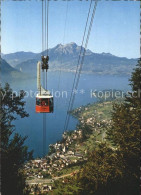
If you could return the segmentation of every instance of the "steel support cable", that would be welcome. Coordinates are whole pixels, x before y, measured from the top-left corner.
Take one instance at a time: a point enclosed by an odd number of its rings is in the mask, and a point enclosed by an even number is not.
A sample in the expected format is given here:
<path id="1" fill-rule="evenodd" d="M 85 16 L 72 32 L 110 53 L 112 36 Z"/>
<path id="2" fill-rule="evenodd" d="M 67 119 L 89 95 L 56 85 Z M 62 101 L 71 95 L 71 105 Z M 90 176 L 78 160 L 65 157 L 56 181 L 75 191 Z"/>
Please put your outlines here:
<path id="1" fill-rule="evenodd" d="M 91 30 L 92 26 L 95 13 L 97 4 L 97 2 L 96 0 L 93 10 L 93 14 L 92 15 L 90 24 L 87 37 L 84 50 L 83 53 L 82 59 L 81 62 L 79 71 L 77 81 L 75 87 L 76 91 L 77 90 L 79 82 L 81 72 L 84 61 L 85 56 L 86 52 L 86 50 L 88 43 Z M 72 102 L 71 103 L 70 110 L 68 111 L 72 110 L 75 98 L 75 94 L 73 94 Z M 66 126 L 67 129 L 68 127 L 68 126 L 70 115 L 68 115 L 68 120 Z"/>
<path id="2" fill-rule="evenodd" d="M 46 24 L 44 23 L 45 19 L 44 16 L 45 18 L 44 13 L 45 10 L 46 13 L 46 9 L 44 10 L 44 4 L 44 0 L 42 0 L 42 56 L 44 54 L 45 46 L 45 39 L 46 41 L 45 36 L 45 28 Z M 43 115 L 43 156 L 44 156 L 46 152 L 45 153 L 46 149 L 46 140 L 45 139 L 46 131 L 45 127 L 46 129 L 46 117 L 44 112 Z M 42 72 L 43 78 L 43 87 L 45 87 L 45 77 L 44 72 Z"/>
<path id="3" fill-rule="evenodd" d="M 84 40 L 86 32 L 89 19 L 90 12 L 92 3 L 92 0 L 91 1 L 89 9 L 86 23 L 84 33 L 82 42 L 79 56 L 77 66 L 75 75 L 72 89 L 70 98 L 69 103 L 69 104 L 66 117 L 65 121 L 64 130 L 65 131 L 66 130 L 66 126 L 68 119 L 69 114 L 70 106 L 72 100 L 73 90 L 74 92 L 74 87 L 76 80 L 78 70 L 79 66 L 80 59 L 82 52 Z"/>
<path id="4" fill-rule="evenodd" d="M 75 87 L 76 91 L 77 90 L 79 82 L 81 72 L 84 61 L 85 56 L 88 43 L 89 39 L 92 26 L 94 18 L 97 5 L 97 0 L 94 5 L 93 11 L 92 14 L 90 23 L 87 36 L 85 45 L 83 53 L 82 58 L 80 65 L 79 71 Z M 70 108 L 68 111 L 68 113 L 71 109 L 72 110 L 75 98 L 75 94 L 73 94 L 71 103 Z M 69 114 L 68 116 L 65 128 L 64 130 L 66 130 L 68 127 L 70 116 Z"/>
<path id="5" fill-rule="evenodd" d="M 49 21 L 48 23 L 49 19 L 48 21 L 49 15 L 49 0 L 47 0 L 47 4 L 46 7 L 47 11 L 46 12 L 46 17 L 45 15 L 46 19 L 46 22 L 45 20 L 46 26 L 46 35 L 45 33 L 46 39 L 46 54 L 48 57 L 48 49 L 49 51 L 48 44 L 48 27 Z M 46 86 L 45 86 L 47 90 L 47 69 L 46 71 L 46 77 L 45 75 L 46 79 L 46 82 L 45 80 Z"/>
<path id="6" fill-rule="evenodd" d="M 71 101 L 72 103 L 72 98 L 74 90 L 76 80 L 78 71 L 79 65 L 80 60 L 83 48 L 84 41 L 87 29 L 89 19 L 90 15 L 91 8 L 92 6 L 92 1 L 94 0 L 91 0 L 88 12 L 88 14 L 85 27 L 83 37 L 80 51 L 77 64 L 76 71 L 74 78 L 72 89 L 69 102 L 67 113 L 65 121 L 64 130 L 65 131 L 66 130 L 66 126 L 68 119 L 70 109 Z"/>
<path id="7" fill-rule="evenodd" d="M 48 48 L 49 50 L 48 45 L 48 24 L 49 12 L 49 0 L 47 0 L 47 57 L 48 55 Z"/>
<path id="8" fill-rule="evenodd" d="M 44 50 L 44 0 L 42 0 L 42 53 Z"/>
<path id="9" fill-rule="evenodd" d="M 46 1 L 48 0 L 45 0 L 45 53 L 47 56 L 47 8 Z M 44 74 L 45 74 L 45 87 L 47 90 L 47 69 Z"/>
<path id="10" fill-rule="evenodd" d="M 45 47 L 45 52 L 46 54 L 47 41 L 47 35 L 46 37 L 47 33 L 47 20 L 46 22 L 47 18 L 46 16 L 47 14 L 47 9 L 46 4 L 46 0 L 45 1 L 45 16 L 44 14 L 45 25 L 44 29 L 45 33 L 45 43 L 44 41 Z"/>
<path id="11" fill-rule="evenodd" d="M 43 113 L 43 156 L 47 155 L 46 154 L 46 113 Z"/>
<path id="12" fill-rule="evenodd" d="M 48 0 L 43 0 L 42 3 L 42 53 L 45 52 L 46 52 L 47 56 L 48 54 L 48 16 L 49 6 L 49 2 Z M 43 156 L 47 155 L 46 154 L 46 127 L 47 129 L 46 124 L 46 113 L 43 113 Z M 43 87 L 47 88 L 47 70 L 45 73 L 43 70 Z M 45 3 L 43 2 L 45 1 Z M 46 2 L 47 1 L 47 4 Z"/>
<path id="13" fill-rule="evenodd" d="M 88 32 L 86 41 L 85 46 L 83 53 L 82 59 L 81 62 L 79 71 L 77 81 L 75 87 L 76 91 L 77 90 L 79 82 L 81 72 L 84 61 L 85 56 L 86 52 L 86 50 L 88 43 L 91 30 L 92 26 L 95 13 L 97 4 L 97 2 L 96 0 L 93 10 L 93 14 L 92 15 L 90 24 Z M 72 110 L 75 98 L 75 94 L 73 94 L 72 102 L 71 103 L 70 110 L 68 111 Z M 68 115 L 68 120 L 66 125 L 66 129 L 68 126 L 70 115 Z"/>

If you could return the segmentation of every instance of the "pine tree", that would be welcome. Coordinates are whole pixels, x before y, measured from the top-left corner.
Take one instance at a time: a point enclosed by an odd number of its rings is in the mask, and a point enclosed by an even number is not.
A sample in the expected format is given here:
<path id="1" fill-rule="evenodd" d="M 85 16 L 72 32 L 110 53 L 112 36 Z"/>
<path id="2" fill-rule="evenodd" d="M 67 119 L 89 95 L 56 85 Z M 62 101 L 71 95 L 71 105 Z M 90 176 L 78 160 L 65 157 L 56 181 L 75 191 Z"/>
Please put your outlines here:
<path id="1" fill-rule="evenodd" d="M 26 138 L 21 136 L 17 133 L 13 132 L 15 131 L 15 126 L 13 125 L 13 121 L 15 121 L 18 117 L 25 118 L 23 117 L 28 117 L 28 113 L 24 110 L 25 102 L 26 101 L 23 101 L 25 95 L 25 91 L 20 91 L 19 95 L 18 95 L 11 89 L 9 84 L 7 83 L 4 88 L 0 87 L 0 111 L 1 125 L 0 123 L 1 131 L 1 172 L 2 194 L 5 195 L 22 195 L 27 193 L 24 193 L 25 183 L 25 177 L 22 170 L 23 163 L 32 158 L 32 153 L 34 152 L 28 152 L 28 147 L 24 145 Z"/>
<path id="2" fill-rule="evenodd" d="M 108 138 L 112 143 L 113 145 L 117 147 L 121 154 L 123 159 L 124 168 L 124 172 L 123 179 L 124 187 L 126 190 L 127 188 L 126 193 L 133 195 L 134 194 L 139 194 L 139 169 L 140 163 L 139 165 L 140 149 L 140 142 L 141 124 L 141 120 L 140 122 L 141 116 L 141 59 L 139 59 L 138 62 L 137 66 L 132 74 L 130 81 L 130 84 L 132 88 L 132 92 L 129 97 L 126 97 L 125 101 L 123 104 L 119 105 L 114 105 L 114 110 L 112 118 L 113 122 L 113 123 L 112 127 L 108 130 L 107 135 L 108 133 Z"/>
<path id="3" fill-rule="evenodd" d="M 84 194 L 105 195 L 139 195 L 139 174 L 140 168 L 139 164 L 140 152 L 140 148 L 141 118 L 141 59 L 139 59 L 137 66 L 131 76 L 130 83 L 133 92 L 129 94 L 124 103 L 118 104 L 114 104 L 113 108 L 112 121 L 112 125 L 107 131 L 107 138 L 110 142 L 111 146 L 104 144 L 100 144 L 98 148 L 91 152 L 88 156 L 88 161 L 81 170 L 77 176 L 76 182 L 77 182 L 80 189 L 77 194 L 86 195 Z"/>

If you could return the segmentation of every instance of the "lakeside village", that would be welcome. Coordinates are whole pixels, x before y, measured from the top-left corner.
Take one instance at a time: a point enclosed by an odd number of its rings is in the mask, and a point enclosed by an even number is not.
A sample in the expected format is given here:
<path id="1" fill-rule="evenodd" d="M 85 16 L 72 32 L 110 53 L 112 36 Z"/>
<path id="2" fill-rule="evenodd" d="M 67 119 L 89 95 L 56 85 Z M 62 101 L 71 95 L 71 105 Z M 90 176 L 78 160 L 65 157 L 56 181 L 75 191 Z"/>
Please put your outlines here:
<path id="1" fill-rule="evenodd" d="M 54 189 L 54 185 L 55 180 L 61 179 L 64 184 L 66 180 L 65 178 L 74 176 L 79 170 L 81 165 L 87 161 L 87 157 L 88 145 L 91 141 L 91 140 L 94 135 L 99 138 L 95 142 L 99 142 L 104 139 L 105 134 L 104 129 L 108 124 L 109 126 L 110 122 L 108 115 L 107 110 L 111 109 L 111 103 L 104 103 L 84 106 L 76 109 L 71 114 L 79 119 L 81 125 L 77 130 L 65 132 L 63 133 L 61 141 L 56 143 L 49 146 L 49 154 L 43 158 L 39 159 L 32 160 L 26 163 L 24 167 L 25 174 L 27 175 L 27 183 L 31 192 L 30 194 L 38 194 L 37 192 L 44 194 L 50 192 Z M 84 133 L 83 126 L 87 126 L 92 131 L 86 134 Z M 102 109 L 105 107 L 107 109 Z"/>

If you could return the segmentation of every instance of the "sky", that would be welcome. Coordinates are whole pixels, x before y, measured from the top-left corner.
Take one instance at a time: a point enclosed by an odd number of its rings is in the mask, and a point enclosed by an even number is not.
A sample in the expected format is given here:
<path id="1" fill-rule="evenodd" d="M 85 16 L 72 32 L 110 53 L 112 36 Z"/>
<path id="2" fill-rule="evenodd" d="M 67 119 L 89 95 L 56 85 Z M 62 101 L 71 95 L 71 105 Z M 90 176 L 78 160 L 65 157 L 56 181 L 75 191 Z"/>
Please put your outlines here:
<path id="1" fill-rule="evenodd" d="M 140 57 L 140 1 L 106 1 L 102 0 L 98 2 L 94 20 L 88 45 L 88 49 L 96 53 L 110 53 L 119 57 L 136 58 Z M 2 5 L 1 9 L 2 13 L 1 20 L 1 37 L 2 53 L 6 54 L 15 52 L 20 51 L 30 51 L 38 53 L 42 51 L 42 2 L 39 0 L 34 0 L 30 1 L 26 0 L 27 1 L 2 1 Z M 90 0 L 86 1 L 85 0 L 79 1 L 78 0 L 72 1 L 64 1 L 62 0 L 54 1 L 53 0 L 49 2 L 49 48 L 55 47 L 58 43 L 65 44 L 72 42 L 75 42 L 76 44 L 81 45 L 87 16 L 90 3 Z"/>

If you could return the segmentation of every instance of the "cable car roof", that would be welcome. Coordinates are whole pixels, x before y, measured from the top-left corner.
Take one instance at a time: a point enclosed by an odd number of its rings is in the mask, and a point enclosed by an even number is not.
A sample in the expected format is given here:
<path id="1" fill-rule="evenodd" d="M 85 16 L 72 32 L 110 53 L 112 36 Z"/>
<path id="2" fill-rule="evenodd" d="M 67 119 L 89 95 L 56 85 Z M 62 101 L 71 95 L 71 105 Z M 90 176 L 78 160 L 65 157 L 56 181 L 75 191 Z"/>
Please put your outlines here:
<path id="1" fill-rule="evenodd" d="M 46 94 L 48 95 L 43 94 L 43 95 L 38 94 L 37 93 L 36 98 L 52 98 L 54 97 L 50 94 L 51 95 Z"/>

